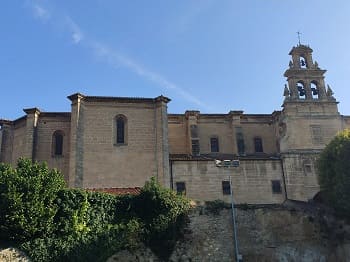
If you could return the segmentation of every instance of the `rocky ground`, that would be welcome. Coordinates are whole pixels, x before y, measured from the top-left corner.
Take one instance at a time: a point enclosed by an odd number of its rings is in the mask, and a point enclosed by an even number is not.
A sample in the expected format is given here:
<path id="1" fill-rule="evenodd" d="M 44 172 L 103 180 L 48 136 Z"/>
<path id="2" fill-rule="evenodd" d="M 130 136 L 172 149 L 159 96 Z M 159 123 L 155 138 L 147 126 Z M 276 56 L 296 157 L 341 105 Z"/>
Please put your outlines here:
<path id="1" fill-rule="evenodd" d="M 350 262 L 350 226 L 343 221 L 335 219 L 333 215 L 321 208 L 303 203 L 291 202 L 281 206 L 244 206 L 237 210 L 237 216 L 239 251 L 243 257 L 243 261 L 261 262 L 268 261 L 323 262 Z M 199 205 L 191 211 L 189 223 L 181 240 L 176 244 L 175 249 L 168 261 L 179 261 L 185 262 L 194 261 L 223 261 L 234 261 L 234 251 L 231 209 L 222 208 L 215 214 Z M 130 262 L 134 261 L 145 262 L 156 262 L 160 260 L 149 249 L 141 245 L 139 249 L 132 252 L 125 250 L 120 252 L 109 258 L 107 262 Z M 0 253 L 0 261 L 29 261 L 25 256 L 14 249 L 2 249 Z"/>

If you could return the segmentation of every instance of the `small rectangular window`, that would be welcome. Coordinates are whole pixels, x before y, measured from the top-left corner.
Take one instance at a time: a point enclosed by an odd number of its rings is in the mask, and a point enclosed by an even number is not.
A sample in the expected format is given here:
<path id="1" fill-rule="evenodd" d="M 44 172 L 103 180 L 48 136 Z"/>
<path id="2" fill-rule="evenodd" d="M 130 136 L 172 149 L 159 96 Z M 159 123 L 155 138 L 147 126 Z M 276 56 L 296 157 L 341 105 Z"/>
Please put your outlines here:
<path id="1" fill-rule="evenodd" d="M 230 183 L 229 181 L 222 181 L 222 189 L 223 195 L 230 195 L 231 192 Z"/>
<path id="2" fill-rule="evenodd" d="M 199 140 L 197 139 L 192 139 L 192 155 L 195 156 L 199 156 L 200 154 L 200 149 Z"/>
<path id="3" fill-rule="evenodd" d="M 217 137 L 214 137 L 210 138 L 211 153 L 212 152 L 219 152 L 219 139 Z"/>
<path id="4" fill-rule="evenodd" d="M 279 180 L 273 180 L 271 181 L 272 187 L 272 192 L 276 194 L 282 193 L 281 185 L 281 181 Z"/>
<path id="5" fill-rule="evenodd" d="M 260 137 L 257 137 L 255 138 L 254 139 L 255 152 L 257 153 L 261 153 L 263 152 L 263 148 L 262 139 Z"/>
<path id="6" fill-rule="evenodd" d="M 185 182 L 176 182 L 176 190 L 178 194 L 182 194 L 186 195 L 186 187 Z"/>
<path id="7" fill-rule="evenodd" d="M 312 169 L 310 164 L 307 164 L 303 167 L 305 168 L 305 172 L 308 173 L 312 173 Z"/>

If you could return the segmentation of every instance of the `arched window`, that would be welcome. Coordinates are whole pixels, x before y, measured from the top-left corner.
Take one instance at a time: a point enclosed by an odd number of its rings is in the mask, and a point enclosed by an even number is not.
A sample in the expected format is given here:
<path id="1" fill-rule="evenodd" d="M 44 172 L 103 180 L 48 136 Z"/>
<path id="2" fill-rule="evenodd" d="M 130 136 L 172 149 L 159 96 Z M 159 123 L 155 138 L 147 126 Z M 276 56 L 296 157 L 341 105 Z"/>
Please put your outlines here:
<path id="1" fill-rule="evenodd" d="M 122 144 L 126 144 L 127 142 L 127 121 L 126 117 L 122 115 L 118 115 L 116 118 L 116 123 L 115 121 L 116 127 L 116 144 L 120 145 Z"/>
<path id="2" fill-rule="evenodd" d="M 311 84 L 311 90 L 312 98 L 314 99 L 318 99 L 319 97 L 319 95 L 317 83 L 316 81 L 312 81 Z"/>
<path id="3" fill-rule="evenodd" d="M 255 152 L 258 153 L 262 153 L 263 151 L 263 146 L 262 139 L 260 137 L 256 137 L 254 138 L 254 142 Z"/>
<path id="4" fill-rule="evenodd" d="M 297 88 L 299 96 L 299 99 L 305 99 L 306 97 L 306 93 L 304 85 L 305 84 L 301 81 L 300 80 L 297 84 Z"/>
<path id="5" fill-rule="evenodd" d="M 53 156 L 62 156 L 63 154 L 63 141 L 64 135 L 63 131 L 59 130 L 57 130 L 53 133 L 52 140 L 52 152 Z"/>
<path id="6" fill-rule="evenodd" d="M 306 57 L 300 56 L 299 60 L 300 66 L 302 69 L 306 69 L 308 67 L 307 62 L 308 61 L 304 58 Z"/>

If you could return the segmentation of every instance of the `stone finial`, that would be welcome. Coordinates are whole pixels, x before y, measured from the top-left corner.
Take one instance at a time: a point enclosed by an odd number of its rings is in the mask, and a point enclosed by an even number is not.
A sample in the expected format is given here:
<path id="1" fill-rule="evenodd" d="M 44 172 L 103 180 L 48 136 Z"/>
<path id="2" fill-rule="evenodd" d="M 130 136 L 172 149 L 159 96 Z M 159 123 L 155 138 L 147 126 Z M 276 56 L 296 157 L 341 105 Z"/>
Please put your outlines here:
<path id="1" fill-rule="evenodd" d="M 283 96 L 288 97 L 290 96 L 290 92 L 287 86 L 287 84 L 285 84 Z"/>
<path id="2" fill-rule="evenodd" d="M 290 59 L 289 63 L 289 67 L 292 68 L 293 67 L 293 63 Z"/>
<path id="3" fill-rule="evenodd" d="M 327 92 L 326 93 L 327 97 L 334 98 L 333 95 L 334 93 L 328 84 L 327 85 Z"/>
<path id="4" fill-rule="evenodd" d="M 318 62 L 316 60 L 314 63 L 316 69 L 319 69 Z"/>

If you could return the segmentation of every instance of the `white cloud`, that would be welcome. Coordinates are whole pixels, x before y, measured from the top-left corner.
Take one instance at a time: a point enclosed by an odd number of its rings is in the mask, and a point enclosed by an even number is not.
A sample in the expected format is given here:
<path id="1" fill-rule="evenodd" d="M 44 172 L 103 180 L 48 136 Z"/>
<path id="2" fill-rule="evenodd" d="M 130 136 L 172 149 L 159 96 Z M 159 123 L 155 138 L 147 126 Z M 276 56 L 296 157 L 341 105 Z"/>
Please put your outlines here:
<path id="1" fill-rule="evenodd" d="M 101 42 L 95 42 L 84 36 L 81 29 L 75 21 L 68 15 L 56 15 L 52 18 L 48 10 L 43 7 L 36 4 L 32 4 L 34 12 L 34 16 L 38 17 L 40 20 L 45 21 L 49 19 L 52 25 L 62 27 L 70 33 L 71 40 L 74 44 L 78 44 L 84 41 L 85 45 L 97 56 L 104 59 L 104 61 L 114 67 L 118 67 L 122 66 L 141 77 L 156 84 L 158 86 L 167 90 L 171 90 L 187 101 L 201 107 L 207 108 L 201 101 L 174 83 L 168 80 L 163 76 L 146 68 L 129 57 L 115 50 L 109 48 Z"/>
<path id="2" fill-rule="evenodd" d="M 68 28 L 71 34 L 71 38 L 74 44 L 76 44 L 80 43 L 83 38 L 83 35 L 81 30 L 79 26 L 68 16 L 66 16 L 65 19 L 65 23 Z"/>
<path id="3" fill-rule="evenodd" d="M 50 15 L 49 11 L 41 6 L 37 5 L 38 4 L 34 4 L 33 7 L 34 16 L 42 21 L 46 21 L 50 19 Z"/>
<path id="4" fill-rule="evenodd" d="M 127 68 L 131 71 L 144 78 L 152 82 L 165 89 L 174 91 L 176 93 L 184 99 L 198 106 L 206 107 L 201 101 L 174 83 L 169 81 L 163 76 L 159 75 L 159 74 L 148 69 L 136 62 L 130 58 L 116 51 L 111 49 L 100 43 L 94 42 L 91 47 L 96 55 L 105 59 L 109 63 L 115 66 L 121 65 Z"/>

